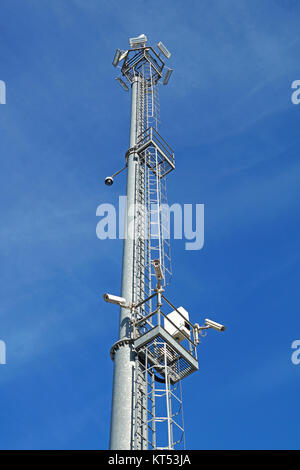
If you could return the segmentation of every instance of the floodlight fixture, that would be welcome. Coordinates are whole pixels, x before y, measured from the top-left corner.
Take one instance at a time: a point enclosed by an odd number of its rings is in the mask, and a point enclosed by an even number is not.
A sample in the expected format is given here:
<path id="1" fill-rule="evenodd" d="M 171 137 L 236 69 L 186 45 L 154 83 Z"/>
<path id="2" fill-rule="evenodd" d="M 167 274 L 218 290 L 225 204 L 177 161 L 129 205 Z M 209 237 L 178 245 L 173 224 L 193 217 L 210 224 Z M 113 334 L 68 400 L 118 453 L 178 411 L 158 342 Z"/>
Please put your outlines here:
<path id="1" fill-rule="evenodd" d="M 170 59 L 171 55 L 171 54 L 164 44 L 160 41 L 161 42 L 158 42 L 157 46 L 158 48 L 164 56 L 168 59 Z"/>
<path id="2" fill-rule="evenodd" d="M 123 52 L 122 50 L 122 53 L 119 58 L 119 62 L 120 62 L 127 56 L 128 52 L 128 50 L 127 50 Z"/>
<path id="3" fill-rule="evenodd" d="M 167 85 L 167 82 L 168 84 L 170 78 L 173 71 L 174 70 L 169 68 L 166 73 L 163 81 L 163 85 Z"/>
<path id="4" fill-rule="evenodd" d="M 126 91 L 129 91 L 129 89 L 126 83 L 119 77 L 116 78 L 116 79 L 119 83 L 122 88 Z"/>
<path id="5" fill-rule="evenodd" d="M 137 37 L 129 39 L 130 46 L 133 48 L 138 47 L 144 47 L 147 41 L 147 36 L 144 34 L 142 34 Z"/>
<path id="6" fill-rule="evenodd" d="M 122 55 L 122 50 L 118 49 L 117 49 L 115 53 L 114 59 L 113 60 L 112 65 L 116 67 L 118 64 Z"/>

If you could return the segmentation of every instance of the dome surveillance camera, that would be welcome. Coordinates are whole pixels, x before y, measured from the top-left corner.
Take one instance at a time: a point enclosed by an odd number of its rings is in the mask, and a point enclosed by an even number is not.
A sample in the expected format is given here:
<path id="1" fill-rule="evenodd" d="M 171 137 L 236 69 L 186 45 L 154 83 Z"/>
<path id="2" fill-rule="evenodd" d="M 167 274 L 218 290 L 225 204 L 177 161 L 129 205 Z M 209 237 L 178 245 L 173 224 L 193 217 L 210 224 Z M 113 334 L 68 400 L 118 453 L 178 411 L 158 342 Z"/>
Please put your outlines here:
<path id="1" fill-rule="evenodd" d="M 109 186 L 111 186 L 113 183 L 113 177 L 108 176 L 108 177 L 105 178 L 105 184 Z"/>

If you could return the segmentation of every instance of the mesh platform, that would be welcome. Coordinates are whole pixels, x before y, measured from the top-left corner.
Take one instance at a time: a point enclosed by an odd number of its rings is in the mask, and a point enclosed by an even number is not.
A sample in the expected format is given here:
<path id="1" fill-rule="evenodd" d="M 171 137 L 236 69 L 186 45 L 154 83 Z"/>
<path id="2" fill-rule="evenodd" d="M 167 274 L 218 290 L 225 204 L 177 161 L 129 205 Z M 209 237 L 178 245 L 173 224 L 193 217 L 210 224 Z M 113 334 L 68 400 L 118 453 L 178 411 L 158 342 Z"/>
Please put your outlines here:
<path id="1" fill-rule="evenodd" d="M 147 353 L 147 359 L 155 368 L 158 374 L 164 376 L 167 366 L 169 376 L 172 383 L 175 383 L 198 370 L 198 362 L 194 356 L 178 343 L 161 326 L 157 326 L 136 339 L 134 343 L 135 348 L 143 358 Z M 166 346 L 166 356 L 164 353 L 164 343 Z"/>
<path id="2" fill-rule="evenodd" d="M 143 161 L 146 161 L 147 165 L 155 173 L 161 178 L 167 175 L 170 171 L 174 170 L 175 166 L 174 153 L 170 146 L 166 142 L 154 128 L 150 127 L 142 132 L 138 138 L 137 143 L 137 153 L 141 156 Z"/>

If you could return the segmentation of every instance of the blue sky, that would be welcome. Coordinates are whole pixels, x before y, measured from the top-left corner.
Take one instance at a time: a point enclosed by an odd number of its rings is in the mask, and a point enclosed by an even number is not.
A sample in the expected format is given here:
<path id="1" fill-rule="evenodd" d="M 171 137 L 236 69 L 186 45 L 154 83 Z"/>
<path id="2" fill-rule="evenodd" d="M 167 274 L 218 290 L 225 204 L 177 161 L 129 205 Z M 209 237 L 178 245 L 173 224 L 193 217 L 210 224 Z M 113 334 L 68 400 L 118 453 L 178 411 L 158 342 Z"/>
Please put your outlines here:
<path id="1" fill-rule="evenodd" d="M 169 203 L 205 203 L 205 245 L 201 251 L 185 251 L 183 241 L 172 242 L 174 276 L 167 295 L 178 305 L 184 305 L 195 323 L 208 316 L 227 324 L 226 334 L 210 333 L 199 347 L 200 370 L 183 381 L 187 447 L 193 449 L 278 449 L 299 448 L 299 419 L 300 367 L 291 363 L 291 343 L 300 337 L 299 304 L 299 251 L 300 107 L 291 104 L 291 82 L 300 78 L 299 57 L 299 3 L 294 0 L 229 0 L 125 2 L 94 0 L 2 0 L 0 8 L 0 79 L 7 83 L 7 105 L 0 105 L 1 193 L 1 275 L 0 338 L 7 343 L 7 365 L 0 365 L 0 449 L 105 449 L 108 445 L 112 373 L 109 349 L 117 337 L 118 309 L 101 301 L 102 292 L 120 290 L 122 241 L 101 241 L 96 238 L 96 207 L 103 202 L 115 203 L 125 191 L 125 175 L 110 189 L 103 184 L 103 179 L 121 166 L 129 142 L 129 96 L 113 81 L 116 74 L 111 64 L 116 47 L 126 49 L 129 37 L 145 32 L 153 45 L 161 39 L 173 53 L 170 64 L 175 70 L 167 87 L 161 88 L 161 134 L 176 151 L 176 170 L 168 178 Z"/>

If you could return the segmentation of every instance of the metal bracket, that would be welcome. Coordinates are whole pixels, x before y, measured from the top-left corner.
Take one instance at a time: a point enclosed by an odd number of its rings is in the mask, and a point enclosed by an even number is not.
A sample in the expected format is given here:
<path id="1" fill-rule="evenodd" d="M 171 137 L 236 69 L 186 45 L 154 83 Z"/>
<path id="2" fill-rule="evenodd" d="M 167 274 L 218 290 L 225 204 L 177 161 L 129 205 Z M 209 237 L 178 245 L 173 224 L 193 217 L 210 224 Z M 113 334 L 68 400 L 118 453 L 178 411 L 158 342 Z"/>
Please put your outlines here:
<path id="1" fill-rule="evenodd" d="M 131 147 L 127 150 L 125 154 L 126 166 L 128 165 L 128 159 L 130 155 L 130 154 L 135 153 L 136 153 L 137 148 L 136 144 L 135 146 Z"/>
<path id="2" fill-rule="evenodd" d="M 129 344 L 133 344 L 133 340 L 129 338 L 124 338 L 119 340 L 111 347 L 110 352 L 110 356 L 112 360 L 113 362 L 114 360 L 115 352 L 121 347 L 126 345 Z"/>

